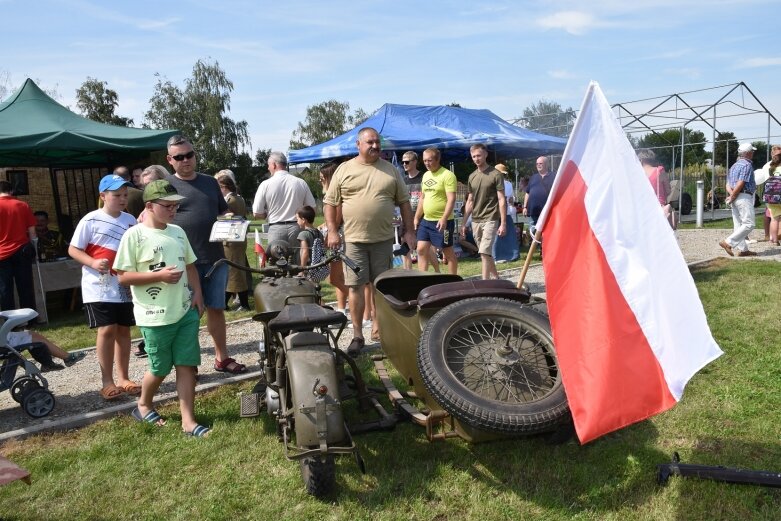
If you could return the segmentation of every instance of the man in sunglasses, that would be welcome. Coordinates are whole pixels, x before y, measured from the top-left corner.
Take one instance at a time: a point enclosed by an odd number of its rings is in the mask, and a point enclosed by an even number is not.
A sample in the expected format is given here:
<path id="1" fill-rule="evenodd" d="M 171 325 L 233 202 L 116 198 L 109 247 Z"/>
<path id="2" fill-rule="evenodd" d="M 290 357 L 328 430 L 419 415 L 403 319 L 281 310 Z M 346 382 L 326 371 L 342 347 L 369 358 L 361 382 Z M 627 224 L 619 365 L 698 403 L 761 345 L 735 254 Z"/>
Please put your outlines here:
<path id="1" fill-rule="evenodd" d="M 182 135 L 175 135 L 170 138 L 167 145 L 167 160 L 176 173 L 166 178 L 175 189 L 178 194 L 184 197 L 172 222 L 183 228 L 197 257 L 195 264 L 198 273 L 207 315 L 207 328 L 215 346 L 216 353 L 214 367 L 216 371 L 237 374 L 247 371 L 245 365 L 237 362 L 228 355 L 226 340 L 226 327 L 224 311 L 225 303 L 225 289 L 227 284 L 228 266 L 224 264 L 214 271 L 208 280 L 205 275 L 217 260 L 224 258 L 224 252 L 222 242 L 209 242 L 212 227 L 218 216 L 228 213 L 228 208 L 216 179 L 196 171 L 196 154 L 190 141 Z"/>

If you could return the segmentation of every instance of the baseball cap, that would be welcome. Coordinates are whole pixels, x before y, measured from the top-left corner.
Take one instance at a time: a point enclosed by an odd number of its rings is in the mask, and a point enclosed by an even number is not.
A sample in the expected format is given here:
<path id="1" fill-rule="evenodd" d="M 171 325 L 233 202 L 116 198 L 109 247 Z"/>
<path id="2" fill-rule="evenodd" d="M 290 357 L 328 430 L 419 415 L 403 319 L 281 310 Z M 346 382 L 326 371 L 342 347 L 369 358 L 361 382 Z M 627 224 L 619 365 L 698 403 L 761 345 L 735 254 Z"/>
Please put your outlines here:
<path id="1" fill-rule="evenodd" d="M 113 174 L 108 174 L 101 179 L 99 185 L 99 192 L 113 191 L 117 190 L 123 186 L 131 186 L 131 184 L 119 175 Z"/>
<path id="2" fill-rule="evenodd" d="M 166 180 L 155 180 L 145 186 L 143 194 L 143 201 L 146 202 L 161 200 L 166 201 L 179 201 L 185 199 L 185 197 L 178 195 L 177 190 Z"/>
<path id="3" fill-rule="evenodd" d="M 497 170 L 504 174 L 508 174 L 509 172 L 509 170 L 507 166 L 503 164 L 500 163 L 495 166 L 496 170 Z"/>
<path id="4" fill-rule="evenodd" d="M 739 145 L 738 149 L 738 153 L 745 153 L 751 151 L 756 151 L 757 149 L 752 144 L 748 142 L 744 142 Z"/>

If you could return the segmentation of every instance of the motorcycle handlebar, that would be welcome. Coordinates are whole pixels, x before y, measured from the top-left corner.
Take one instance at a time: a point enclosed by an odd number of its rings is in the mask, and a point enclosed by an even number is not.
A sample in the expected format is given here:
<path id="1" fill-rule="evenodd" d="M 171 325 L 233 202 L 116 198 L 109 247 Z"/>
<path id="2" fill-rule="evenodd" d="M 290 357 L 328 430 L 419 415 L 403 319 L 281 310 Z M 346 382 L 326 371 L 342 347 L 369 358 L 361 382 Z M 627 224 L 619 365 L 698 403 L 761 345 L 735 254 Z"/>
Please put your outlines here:
<path id="1" fill-rule="evenodd" d="M 253 273 L 257 273 L 266 276 L 293 276 L 306 271 L 313 270 L 337 260 L 341 260 L 356 274 L 360 271 L 360 267 L 356 265 L 354 261 L 339 251 L 333 251 L 327 255 L 325 259 L 318 263 L 307 266 L 302 266 L 288 263 L 286 259 L 281 259 L 273 266 L 262 268 L 254 268 L 237 264 L 223 258 L 214 263 L 214 264 L 206 274 L 204 278 L 209 278 L 215 269 L 222 264 L 226 264 L 240 270 Z"/>

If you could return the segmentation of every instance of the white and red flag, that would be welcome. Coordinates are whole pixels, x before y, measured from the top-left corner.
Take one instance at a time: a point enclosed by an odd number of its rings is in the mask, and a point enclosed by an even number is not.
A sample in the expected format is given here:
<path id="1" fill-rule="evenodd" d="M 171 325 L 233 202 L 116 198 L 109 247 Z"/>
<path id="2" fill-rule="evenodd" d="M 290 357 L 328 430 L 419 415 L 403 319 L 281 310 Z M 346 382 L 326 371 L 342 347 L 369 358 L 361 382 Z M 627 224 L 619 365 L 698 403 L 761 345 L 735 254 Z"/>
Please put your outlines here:
<path id="1" fill-rule="evenodd" d="M 537 223 L 544 240 L 544 266 L 549 314 L 562 377 L 578 436 L 581 444 L 666 410 L 680 401 L 686 383 L 696 372 L 722 354 L 710 331 L 697 290 L 675 238 L 642 167 L 597 82 L 590 83 L 546 205 Z"/>
<path id="2" fill-rule="evenodd" d="M 254 237 L 255 243 L 254 250 L 257 256 L 258 260 L 259 267 L 265 267 L 266 263 L 266 252 L 262 246 L 259 231 L 255 228 Z"/>

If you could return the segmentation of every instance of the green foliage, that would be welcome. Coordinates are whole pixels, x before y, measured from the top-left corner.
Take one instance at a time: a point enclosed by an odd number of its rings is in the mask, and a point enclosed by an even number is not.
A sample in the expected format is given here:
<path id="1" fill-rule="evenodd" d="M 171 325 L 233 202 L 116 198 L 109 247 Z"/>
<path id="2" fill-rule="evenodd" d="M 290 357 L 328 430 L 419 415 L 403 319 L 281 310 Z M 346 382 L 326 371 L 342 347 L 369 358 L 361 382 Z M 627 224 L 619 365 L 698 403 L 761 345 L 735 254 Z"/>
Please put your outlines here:
<path id="1" fill-rule="evenodd" d="M 714 165 L 730 166 L 736 161 L 737 157 L 738 142 L 733 132 L 724 132 L 718 133 L 714 147 L 713 162 Z"/>
<path id="2" fill-rule="evenodd" d="M 133 119 L 119 116 L 114 113 L 118 105 L 118 94 L 113 90 L 108 88 L 108 83 L 89 76 L 82 85 L 76 90 L 77 106 L 83 116 L 94 121 L 115 125 L 128 127 L 133 125 Z"/>
<path id="3" fill-rule="evenodd" d="M 757 150 L 754 152 L 752 161 L 754 169 L 760 169 L 768 162 L 770 158 L 768 149 L 769 147 L 767 143 L 763 141 L 755 141 L 751 143 Z"/>
<path id="4" fill-rule="evenodd" d="M 542 99 L 524 109 L 520 124 L 525 128 L 548 135 L 560 137 L 568 137 L 576 118 L 575 111 L 572 107 L 563 109 L 559 103 Z"/>
<path id="5" fill-rule="evenodd" d="M 193 145 L 198 153 L 199 170 L 208 173 L 213 173 L 230 165 L 238 165 L 241 148 L 250 146 L 247 122 L 243 120 L 237 122 L 227 116 L 230 110 L 230 96 L 234 86 L 217 62 L 211 63 L 198 60 L 193 67 L 192 77 L 185 80 L 184 90 L 157 74 L 157 80 L 144 123 L 146 127 L 176 129 L 192 140 Z"/>
<path id="6" fill-rule="evenodd" d="M 669 129 L 659 133 L 649 133 L 638 140 L 638 148 L 651 148 L 655 153 L 658 161 L 669 171 L 675 166 L 680 166 L 680 156 L 681 134 L 679 129 Z M 706 139 L 703 132 L 686 128 L 684 133 L 685 143 L 684 165 L 703 163 L 711 156 L 705 150 Z"/>
<path id="7" fill-rule="evenodd" d="M 368 118 L 368 114 L 360 108 L 351 114 L 349 103 L 332 99 L 307 107 L 306 119 L 298 124 L 298 128 L 293 132 L 290 142 L 290 149 L 301 149 L 327 141 L 359 125 Z"/>

